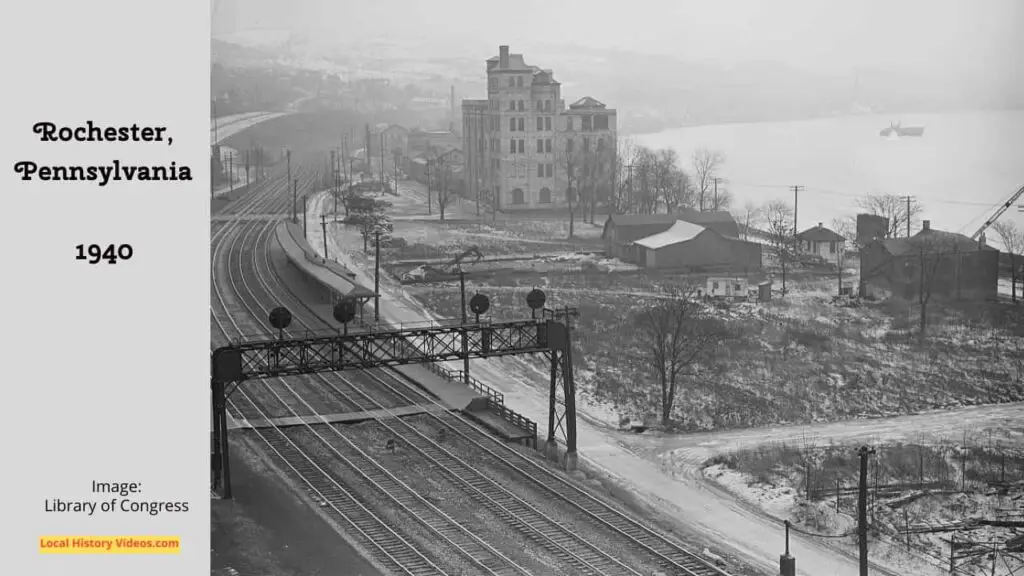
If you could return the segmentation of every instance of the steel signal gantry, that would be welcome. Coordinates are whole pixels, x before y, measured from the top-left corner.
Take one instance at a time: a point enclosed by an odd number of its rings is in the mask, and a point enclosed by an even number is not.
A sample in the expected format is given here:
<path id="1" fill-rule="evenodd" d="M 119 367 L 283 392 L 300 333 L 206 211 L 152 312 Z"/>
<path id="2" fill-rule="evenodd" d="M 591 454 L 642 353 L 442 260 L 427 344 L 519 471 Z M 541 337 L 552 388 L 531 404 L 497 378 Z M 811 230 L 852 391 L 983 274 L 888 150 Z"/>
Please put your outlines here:
<path id="1" fill-rule="evenodd" d="M 305 338 L 284 338 L 284 330 L 290 324 L 291 314 L 283 307 L 275 308 L 270 315 L 270 324 L 280 332 L 281 338 L 232 344 L 214 350 L 211 357 L 211 382 L 214 419 L 212 464 L 213 486 L 225 498 L 231 497 L 227 434 L 227 398 L 245 380 L 349 370 L 511 355 L 543 353 L 550 359 L 551 379 L 548 454 L 554 458 L 557 447 L 556 428 L 563 432 L 566 446 L 565 463 L 570 470 L 576 466 L 576 421 L 569 318 L 577 315 L 576 309 L 543 310 L 545 295 L 535 288 L 526 299 L 535 317 L 525 320 L 494 323 L 479 320 L 489 308 L 489 299 L 480 293 L 471 298 L 470 306 L 476 316 L 476 322 L 381 331 L 348 333 L 348 324 L 354 317 L 352 304 L 343 300 L 335 305 L 334 318 L 346 328 L 343 334 Z M 559 412 L 556 390 L 562 388 L 564 408 Z M 541 318 L 536 318 L 538 310 L 544 312 Z"/>

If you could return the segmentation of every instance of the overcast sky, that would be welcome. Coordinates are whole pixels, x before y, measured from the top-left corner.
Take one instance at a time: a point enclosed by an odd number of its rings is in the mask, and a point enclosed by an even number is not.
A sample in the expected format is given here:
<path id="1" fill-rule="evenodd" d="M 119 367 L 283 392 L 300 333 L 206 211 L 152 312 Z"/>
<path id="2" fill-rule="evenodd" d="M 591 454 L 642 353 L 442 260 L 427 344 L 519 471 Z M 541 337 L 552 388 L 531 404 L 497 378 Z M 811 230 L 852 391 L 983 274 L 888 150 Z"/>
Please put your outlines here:
<path id="1" fill-rule="evenodd" d="M 690 58 L 729 61 L 767 59 L 815 69 L 869 67 L 957 74 L 973 69 L 985 74 L 1018 73 L 1024 66 L 1024 41 L 1013 33 L 1024 25 L 1024 0 L 623 0 L 616 2 L 597 0 L 509 0 L 489 3 L 476 0 L 215 0 L 214 35 L 237 29 L 286 28 L 301 31 L 327 30 L 348 41 L 384 36 L 401 39 L 436 37 L 448 46 L 462 37 L 475 45 L 558 43 L 611 47 Z"/>

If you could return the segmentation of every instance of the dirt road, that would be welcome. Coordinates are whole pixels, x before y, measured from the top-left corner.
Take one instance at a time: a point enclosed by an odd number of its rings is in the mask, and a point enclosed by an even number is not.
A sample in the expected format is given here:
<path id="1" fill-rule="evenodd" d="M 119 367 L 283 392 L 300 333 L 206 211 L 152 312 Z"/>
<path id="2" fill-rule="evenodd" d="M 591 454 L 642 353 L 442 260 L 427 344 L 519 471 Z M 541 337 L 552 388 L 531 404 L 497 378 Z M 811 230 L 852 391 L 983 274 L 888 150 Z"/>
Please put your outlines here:
<path id="1" fill-rule="evenodd" d="M 601 471 L 652 505 L 670 515 L 679 523 L 696 529 L 770 574 L 778 574 L 778 559 L 784 548 L 784 528 L 703 480 L 692 465 L 682 474 L 672 474 L 658 456 L 665 451 L 692 447 L 693 461 L 699 465 L 697 448 L 706 454 L 716 446 L 764 440 L 774 434 L 779 438 L 799 436 L 804 427 L 748 431 L 687 437 L 652 439 L 621 433 L 580 418 L 577 425 L 578 445 L 581 460 Z M 473 376 L 505 394 L 505 404 L 536 422 L 547 422 L 547 375 L 531 365 L 512 357 L 471 362 Z M 923 415 L 917 422 L 902 418 L 824 425 L 820 429 L 846 430 L 847 437 L 894 434 L 901 430 L 916 432 L 913 427 L 940 429 L 951 426 L 961 430 L 964 421 L 1021 422 L 1024 418 L 1021 405 L 970 410 L 946 415 Z M 795 535 L 791 540 L 793 554 L 798 558 L 798 573 L 819 576 L 848 576 L 859 572 L 856 560 L 814 540 Z M 382 316 L 393 323 L 414 323 L 432 319 L 432 315 L 392 282 L 382 282 Z M 357 270 L 361 280 L 369 283 L 373 271 L 361 270 L 333 238 L 329 238 L 331 254 L 350 269 Z M 308 217 L 312 223 L 318 220 L 324 196 L 311 200 Z M 322 244 L 318 226 L 310 226 L 310 244 L 317 250 Z M 875 569 L 875 574 L 887 574 L 885 570 Z"/>

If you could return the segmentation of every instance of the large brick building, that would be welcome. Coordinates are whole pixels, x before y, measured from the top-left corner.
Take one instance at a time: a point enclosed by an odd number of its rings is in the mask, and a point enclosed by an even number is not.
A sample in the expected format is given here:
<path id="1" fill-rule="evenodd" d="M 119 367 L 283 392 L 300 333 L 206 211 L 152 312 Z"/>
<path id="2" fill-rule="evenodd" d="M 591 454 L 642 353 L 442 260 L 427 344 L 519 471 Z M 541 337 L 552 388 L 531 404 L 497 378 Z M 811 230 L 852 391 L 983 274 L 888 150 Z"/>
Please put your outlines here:
<path id="1" fill-rule="evenodd" d="M 930 222 L 925 220 L 921 231 L 909 238 L 871 240 L 861 251 L 861 294 L 879 297 L 890 297 L 913 300 L 918 298 L 923 289 L 928 296 L 936 300 L 983 300 L 997 297 L 999 250 L 980 242 L 975 242 L 964 235 L 931 229 Z"/>
<path id="2" fill-rule="evenodd" d="M 463 100 L 463 148 L 466 159 L 465 173 L 469 195 L 494 196 L 496 206 L 503 210 L 532 209 L 564 205 L 577 188 L 586 190 L 600 188 L 606 180 L 610 182 L 614 157 L 616 130 L 616 111 L 587 96 L 567 107 L 561 97 L 561 86 L 551 71 L 527 64 L 521 54 L 510 54 L 508 46 L 499 46 L 499 56 L 486 60 L 488 99 Z"/>

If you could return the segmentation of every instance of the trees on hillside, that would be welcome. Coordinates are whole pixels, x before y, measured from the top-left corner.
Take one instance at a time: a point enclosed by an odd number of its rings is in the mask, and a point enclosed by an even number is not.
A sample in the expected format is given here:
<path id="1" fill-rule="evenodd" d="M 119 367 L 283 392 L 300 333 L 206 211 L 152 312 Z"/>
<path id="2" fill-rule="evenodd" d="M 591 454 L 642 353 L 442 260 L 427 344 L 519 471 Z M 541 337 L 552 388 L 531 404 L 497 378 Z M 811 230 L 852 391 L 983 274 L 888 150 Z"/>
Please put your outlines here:
<path id="1" fill-rule="evenodd" d="M 725 338 L 727 333 L 721 320 L 709 313 L 707 308 L 695 298 L 697 287 L 687 287 L 674 290 L 665 299 L 660 299 L 636 317 L 638 338 L 649 355 L 649 365 L 658 383 L 660 395 L 659 406 L 663 425 L 668 425 L 671 421 L 672 410 L 684 379 L 698 377 L 709 369 L 713 363 L 716 349 Z"/>

